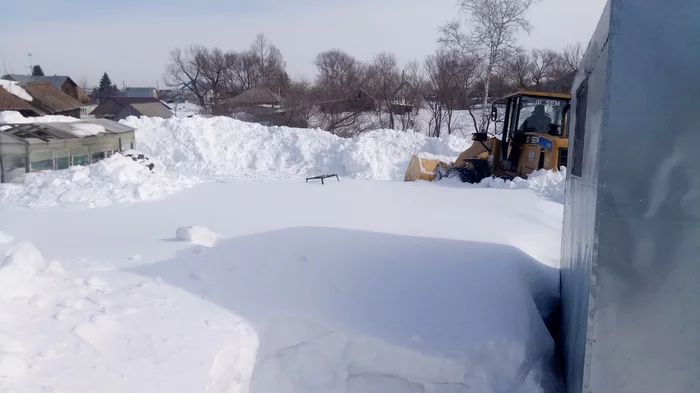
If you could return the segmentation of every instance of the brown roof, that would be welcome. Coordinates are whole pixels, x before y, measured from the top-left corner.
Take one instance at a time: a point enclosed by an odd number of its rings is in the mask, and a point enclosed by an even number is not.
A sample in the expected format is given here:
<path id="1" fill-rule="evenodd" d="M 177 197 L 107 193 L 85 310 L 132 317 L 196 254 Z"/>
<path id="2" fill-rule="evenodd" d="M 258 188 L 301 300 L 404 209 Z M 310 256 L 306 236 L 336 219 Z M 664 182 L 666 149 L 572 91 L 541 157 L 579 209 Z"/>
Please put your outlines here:
<path id="1" fill-rule="evenodd" d="M 32 105 L 49 113 L 55 113 L 73 110 L 81 107 L 82 103 L 64 92 L 47 81 L 38 81 L 34 82 L 27 82 L 18 84 L 33 98 Z"/>
<path id="2" fill-rule="evenodd" d="M 35 112 L 38 115 L 42 115 L 46 114 L 46 113 L 34 107 L 28 102 L 18 97 L 4 89 L 5 88 L 0 87 L 0 111 L 5 110 L 13 110 L 18 111 L 27 110 Z"/>
<path id="3" fill-rule="evenodd" d="M 279 104 L 284 102 L 284 98 L 270 90 L 270 89 L 262 87 L 255 87 L 250 89 L 249 89 L 231 99 L 229 102 L 235 105 L 252 105 L 275 104 Z"/>

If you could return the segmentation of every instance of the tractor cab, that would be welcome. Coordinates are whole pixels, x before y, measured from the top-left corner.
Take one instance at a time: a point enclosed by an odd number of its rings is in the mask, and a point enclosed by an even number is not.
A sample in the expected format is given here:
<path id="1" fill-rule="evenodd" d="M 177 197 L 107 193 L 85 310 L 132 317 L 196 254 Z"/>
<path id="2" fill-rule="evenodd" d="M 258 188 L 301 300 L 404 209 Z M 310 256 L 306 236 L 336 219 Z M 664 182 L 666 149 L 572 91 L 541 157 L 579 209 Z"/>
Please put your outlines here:
<path id="1" fill-rule="evenodd" d="M 503 127 L 498 146 L 494 150 L 494 171 L 510 177 L 525 177 L 538 169 L 552 169 L 557 170 L 562 166 L 567 166 L 568 150 L 567 116 L 570 106 L 570 95 L 564 94 L 520 91 L 496 101 L 492 108 L 492 120 L 497 121 L 499 117 L 498 107 L 504 108 Z"/>

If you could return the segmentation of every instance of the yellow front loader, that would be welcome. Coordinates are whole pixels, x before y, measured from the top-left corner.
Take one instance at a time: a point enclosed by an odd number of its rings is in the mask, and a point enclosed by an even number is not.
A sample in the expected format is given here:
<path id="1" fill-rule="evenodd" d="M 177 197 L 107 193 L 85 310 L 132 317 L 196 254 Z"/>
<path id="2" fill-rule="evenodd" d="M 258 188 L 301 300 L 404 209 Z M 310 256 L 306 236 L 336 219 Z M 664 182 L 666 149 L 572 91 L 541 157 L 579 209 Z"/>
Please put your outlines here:
<path id="1" fill-rule="evenodd" d="M 540 169 L 557 170 L 568 165 L 568 141 L 567 122 L 571 96 L 566 94 L 519 91 L 496 101 L 492 108 L 492 121 L 499 119 L 498 106 L 505 107 L 502 134 L 496 138 L 485 133 L 474 133 L 473 144 L 459 156 L 455 162 L 449 163 L 427 156 L 413 155 L 405 176 L 405 181 L 424 180 L 433 181 L 455 172 L 463 182 L 477 183 L 487 177 L 493 176 L 508 179 L 519 177 L 525 178 L 533 172 Z"/>

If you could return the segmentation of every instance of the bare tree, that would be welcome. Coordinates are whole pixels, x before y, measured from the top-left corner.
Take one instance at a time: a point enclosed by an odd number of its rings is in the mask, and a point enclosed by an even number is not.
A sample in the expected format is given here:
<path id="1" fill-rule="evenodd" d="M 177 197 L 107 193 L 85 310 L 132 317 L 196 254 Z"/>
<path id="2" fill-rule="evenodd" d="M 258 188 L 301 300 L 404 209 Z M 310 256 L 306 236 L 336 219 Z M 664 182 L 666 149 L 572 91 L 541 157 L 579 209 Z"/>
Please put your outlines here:
<path id="1" fill-rule="evenodd" d="M 425 63 L 428 83 L 427 94 L 427 103 L 431 116 L 429 136 L 440 137 L 444 126 L 450 135 L 455 129 L 454 114 L 455 109 L 470 108 L 471 93 L 473 89 L 478 61 L 471 56 L 464 56 L 458 52 L 440 48 L 435 55 L 427 57 Z"/>
<path id="2" fill-rule="evenodd" d="M 312 117 L 313 91 L 311 83 L 302 77 L 301 79 L 291 81 L 284 92 L 285 102 L 285 126 L 304 128 L 308 127 Z"/>
<path id="3" fill-rule="evenodd" d="M 418 132 L 423 132 L 421 124 L 416 121 L 421 110 L 425 99 L 426 81 L 421 65 L 418 61 L 410 61 L 404 67 L 402 74 L 402 79 L 398 93 L 394 98 L 395 101 L 414 109 L 411 111 L 406 111 L 396 115 L 397 127 L 404 131 L 411 130 Z"/>
<path id="4" fill-rule="evenodd" d="M 469 31 L 463 32 L 460 22 L 451 22 L 442 28 L 440 42 L 444 45 L 464 53 L 474 53 L 484 60 L 480 71 L 484 85 L 483 92 L 481 121 L 479 127 L 479 131 L 486 132 L 490 123 L 490 117 L 487 109 L 490 105 L 491 82 L 495 70 L 499 63 L 504 61 L 507 50 L 514 48 L 518 34 L 522 31 L 530 32 L 532 27 L 525 17 L 526 12 L 536 0 L 459 0 L 458 5 L 460 11 L 466 18 L 466 26 L 470 27 Z"/>
<path id="5" fill-rule="evenodd" d="M 374 57 L 373 63 L 368 66 L 367 73 L 367 86 L 370 94 L 379 102 L 375 110 L 378 122 L 377 127 L 383 129 L 387 128 L 391 129 L 395 129 L 395 120 L 392 102 L 402 81 L 397 61 L 394 55 L 389 53 L 381 53 Z"/>
<path id="6" fill-rule="evenodd" d="M 580 42 L 575 44 L 569 45 L 561 51 L 560 56 L 563 71 L 568 74 L 570 74 L 578 72 L 579 66 L 582 60 L 583 56 L 583 49 Z"/>
<path id="7" fill-rule="evenodd" d="M 200 61 L 201 71 L 200 73 L 202 82 L 209 89 L 211 100 L 210 104 L 212 108 L 217 108 L 219 104 L 219 98 L 225 90 L 225 78 L 233 66 L 235 59 L 232 55 L 224 53 L 220 48 L 215 48 L 211 50 L 204 50 L 202 53 L 203 55 Z"/>
<path id="8" fill-rule="evenodd" d="M 521 52 L 511 57 L 510 57 L 502 68 L 503 70 L 504 77 L 509 85 L 513 90 L 521 90 L 528 89 L 531 85 L 532 75 L 532 61 L 528 53 L 524 52 Z"/>
<path id="9" fill-rule="evenodd" d="M 89 87 L 87 78 L 84 76 L 82 77 L 81 77 L 78 83 L 79 87 L 87 94 L 88 90 L 89 92 Z"/>
<path id="10" fill-rule="evenodd" d="M 165 80 L 167 85 L 173 87 L 184 87 L 191 91 L 197 98 L 202 108 L 207 108 L 207 104 L 206 99 L 212 87 L 206 82 L 202 74 L 205 66 L 207 55 L 207 51 L 205 47 L 197 45 L 187 47 L 184 51 L 179 48 L 172 50 L 170 54 L 170 59 L 166 69 Z"/>
<path id="11" fill-rule="evenodd" d="M 550 49 L 533 49 L 531 59 L 531 80 L 535 88 L 539 90 L 543 89 L 543 85 L 547 82 L 555 79 L 554 72 L 560 59 L 559 55 L 554 51 Z"/>
<path id="12" fill-rule="evenodd" d="M 255 86 L 263 86 L 278 91 L 286 87 L 289 82 L 289 79 L 285 71 L 286 64 L 279 49 L 267 40 L 264 34 L 259 33 L 254 40 L 248 52 L 248 62 L 252 64 L 253 81 Z"/>
<path id="13" fill-rule="evenodd" d="M 314 62 L 317 69 L 316 85 L 314 91 L 314 99 L 319 105 L 319 110 L 318 116 L 321 128 L 342 136 L 354 136 L 363 130 L 358 125 L 358 116 L 366 109 L 361 103 L 365 93 L 362 89 L 367 72 L 365 65 L 346 53 L 336 49 L 332 49 L 318 54 Z"/>

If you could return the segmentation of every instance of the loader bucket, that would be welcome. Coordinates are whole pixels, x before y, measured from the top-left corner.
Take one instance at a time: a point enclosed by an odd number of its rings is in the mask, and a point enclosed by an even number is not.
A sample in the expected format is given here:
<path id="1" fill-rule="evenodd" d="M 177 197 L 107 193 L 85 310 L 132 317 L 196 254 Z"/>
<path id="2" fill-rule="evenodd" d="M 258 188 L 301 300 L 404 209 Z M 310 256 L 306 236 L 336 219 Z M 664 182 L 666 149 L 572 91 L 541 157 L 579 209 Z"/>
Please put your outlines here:
<path id="1" fill-rule="evenodd" d="M 405 176 L 405 181 L 413 181 L 420 180 L 433 181 L 442 177 L 442 174 L 447 172 L 449 165 L 448 163 L 444 162 L 437 158 L 421 157 L 417 155 L 413 155 L 409 163 Z"/>

